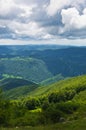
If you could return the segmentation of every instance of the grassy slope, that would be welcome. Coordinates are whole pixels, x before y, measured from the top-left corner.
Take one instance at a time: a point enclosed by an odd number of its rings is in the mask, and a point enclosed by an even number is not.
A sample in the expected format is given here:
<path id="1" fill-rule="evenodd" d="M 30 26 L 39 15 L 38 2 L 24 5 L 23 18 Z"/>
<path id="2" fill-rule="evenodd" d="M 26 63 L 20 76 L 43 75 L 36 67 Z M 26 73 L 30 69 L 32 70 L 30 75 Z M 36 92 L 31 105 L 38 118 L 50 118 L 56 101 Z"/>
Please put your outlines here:
<path id="1" fill-rule="evenodd" d="M 3 96 L 7 99 L 16 99 L 24 97 L 29 96 L 29 93 L 33 91 L 38 87 L 40 86 L 34 84 L 34 85 L 23 86 L 16 88 L 3 92 Z"/>
<path id="2" fill-rule="evenodd" d="M 41 84 L 43 86 L 52 84 L 60 80 L 63 80 L 65 78 L 60 74 L 57 75 L 52 77 L 47 79 L 47 80 L 42 81 Z"/>
<path id="3" fill-rule="evenodd" d="M 77 112 L 76 111 L 73 115 L 74 116 L 73 118 L 71 114 L 71 116 L 70 120 L 63 122 L 65 123 L 60 123 L 52 125 L 42 126 L 34 127 L 18 128 L 18 130 L 24 130 L 22 129 L 27 130 L 53 130 L 51 129 L 56 130 L 84 130 L 86 129 L 86 79 L 86 75 L 82 76 L 80 76 L 65 80 L 57 82 L 58 83 L 53 84 L 48 86 L 48 90 L 47 87 L 41 87 L 36 89 L 36 91 L 34 91 L 33 95 L 37 95 L 36 94 L 40 95 L 40 93 L 42 94 L 43 92 L 43 94 L 55 91 L 58 91 L 62 89 L 72 89 L 81 88 L 85 88 L 85 89 L 81 90 L 80 91 L 80 92 L 76 94 L 72 100 L 73 101 L 77 103 L 77 102 L 80 103 L 80 107 Z M 1 129 L 4 130 L 12 130 L 10 129 Z M 78 116 L 77 117 L 79 118 L 75 119 L 74 118 L 74 117 Z"/>
<path id="4" fill-rule="evenodd" d="M 42 95 L 47 94 L 54 91 L 58 91 L 65 88 L 69 88 L 72 89 L 80 86 L 84 87 L 82 86 L 86 86 L 86 75 L 82 75 L 84 76 L 80 76 L 66 79 L 67 80 L 62 80 L 53 84 L 46 86 L 40 87 L 36 89 L 32 92 L 29 94 L 32 96 L 38 96 Z"/>
<path id="5" fill-rule="evenodd" d="M 72 78 L 71 78 L 57 82 L 51 85 L 46 86 L 28 87 L 28 85 L 12 89 L 6 92 L 5 93 L 4 95 L 9 98 L 16 98 L 24 96 L 38 96 L 45 95 L 52 92 L 58 91 L 62 89 L 68 88 L 69 89 L 76 89 L 78 87 L 82 87 L 86 86 L 86 75 L 82 76 L 80 76 Z"/>

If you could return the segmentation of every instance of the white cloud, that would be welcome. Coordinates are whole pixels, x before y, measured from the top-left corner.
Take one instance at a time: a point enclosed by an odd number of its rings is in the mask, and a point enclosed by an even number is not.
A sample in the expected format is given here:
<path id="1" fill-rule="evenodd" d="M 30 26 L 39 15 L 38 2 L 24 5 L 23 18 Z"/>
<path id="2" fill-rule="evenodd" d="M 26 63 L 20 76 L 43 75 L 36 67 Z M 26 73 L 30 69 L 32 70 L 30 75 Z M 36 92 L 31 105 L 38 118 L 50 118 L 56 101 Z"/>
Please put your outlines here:
<path id="1" fill-rule="evenodd" d="M 4 16 L 2 15 L 8 15 L 8 13 L 10 13 L 12 9 L 13 7 L 14 9 L 14 2 L 11 0 L 0 0 L 0 6 L 1 4 L 0 9 L 0 15 Z"/>
<path id="2" fill-rule="evenodd" d="M 48 40 L 54 39 L 58 39 L 58 37 L 63 38 L 67 38 L 65 39 L 71 38 L 75 39 L 82 38 L 86 38 L 86 0 L 0 0 L 0 39 L 6 38 L 15 39 L 30 40 L 31 38 L 35 40 L 36 39 L 41 40 L 45 39 L 44 40 L 50 39 Z"/>
<path id="3" fill-rule="evenodd" d="M 85 29 L 86 27 L 86 9 L 84 9 L 81 15 L 80 15 L 78 10 L 74 7 L 74 8 L 63 9 L 61 13 L 62 17 L 62 22 L 65 26 L 65 30 L 64 31 L 76 29 Z"/>
<path id="4" fill-rule="evenodd" d="M 86 4 L 86 0 L 50 0 L 50 3 L 47 8 L 47 14 L 51 16 L 55 15 L 58 11 L 64 8 L 69 6 L 78 8 L 79 10 L 80 6 L 84 6 Z"/>
<path id="5" fill-rule="evenodd" d="M 65 6 L 69 5 L 71 2 L 70 0 L 50 0 L 50 3 L 48 7 L 47 8 L 47 13 L 51 16 L 56 14 L 58 10 L 64 7 Z"/>
<path id="6" fill-rule="evenodd" d="M 14 31 L 17 36 L 21 37 L 25 36 L 30 37 L 34 39 L 50 39 L 51 37 L 51 35 L 46 32 L 43 27 L 40 27 L 36 24 L 38 23 L 32 22 L 30 22 L 26 24 L 27 23 L 23 23 L 12 21 L 14 22 L 9 23 L 8 26 L 10 29 L 10 30 Z"/>
<path id="7" fill-rule="evenodd" d="M 0 6 L 1 4 L 0 11 L 0 17 L 4 18 L 5 19 L 11 19 L 9 18 L 14 19 L 22 17 L 27 17 L 28 15 L 28 17 L 32 14 L 32 10 L 36 5 L 35 4 L 29 5 L 21 3 L 18 4 L 14 1 L 16 0 L 0 0 Z"/>

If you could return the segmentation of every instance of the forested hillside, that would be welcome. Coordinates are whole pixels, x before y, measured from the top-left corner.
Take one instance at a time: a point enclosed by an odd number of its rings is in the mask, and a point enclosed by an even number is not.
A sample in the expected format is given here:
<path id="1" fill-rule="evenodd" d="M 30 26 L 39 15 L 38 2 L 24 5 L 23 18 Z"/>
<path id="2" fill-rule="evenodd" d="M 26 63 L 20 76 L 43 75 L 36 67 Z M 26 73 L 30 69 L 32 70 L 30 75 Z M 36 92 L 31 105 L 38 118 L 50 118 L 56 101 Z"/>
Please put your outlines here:
<path id="1" fill-rule="evenodd" d="M 86 48 L 84 47 L 78 47 L 56 46 L 57 45 L 50 46 L 46 45 L 46 46 L 8 46 L 1 46 L 0 49 L 1 49 L 0 54 L 0 78 L 3 78 L 3 75 L 9 75 L 18 76 L 27 80 L 32 81 L 38 83 L 45 82 L 46 84 L 50 82 L 49 79 L 51 79 L 52 83 L 55 81 L 55 77 L 58 81 L 60 78 L 56 75 L 60 75 L 64 78 L 76 76 L 84 74 L 86 74 Z M 56 78 L 57 77 L 59 78 Z"/>
<path id="2" fill-rule="evenodd" d="M 41 81 L 46 79 L 52 77 L 52 75 L 48 70 L 46 65 L 42 60 L 31 58 L 23 58 L 17 57 L 15 58 L 1 58 L 0 61 L 0 73 L 3 77 L 3 74 L 13 75 L 14 76 L 18 76 L 30 81 L 38 82 L 42 82 Z"/>
<path id="3" fill-rule="evenodd" d="M 57 83 L 44 87 L 38 87 L 32 91 L 32 94 L 30 91 L 30 95 L 28 92 L 28 96 L 21 98 L 20 98 L 17 100 L 12 100 L 12 96 L 10 101 L 8 100 L 4 100 L 3 95 L 3 93 L 0 94 L 0 101 L 1 99 L 0 106 L 0 119 L 2 119 L 0 123 L 0 126 L 9 126 L 13 127 L 17 125 L 18 126 L 31 126 L 44 125 L 48 124 L 60 123 L 58 127 L 59 129 L 63 124 L 68 122 L 73 124 L 75 122 L 76 126 L 82 119 L 85 123 L 86 122 L 85 117 L 86 119 L 86 75 L 82 75 L 84 76 L 80 76 L 72 78 L 57 82 Z M 21 90 L 19 90 L 20 92 L 21 94 Z M 70 128 L 70 124 L 68 127 Z M 13 91 L 16 92 L 18 91 Z"/>
<path id="4" fill-rule="evenodd" d="M 46 64 L 49 71 L 54 75 L 61 74 L 66 77 L 75 76 L 79 75 L 86 74 L 86 67 L 85 69 L 86 63 L 86 48 L 80 47 L 69 47 L 71 48 L 64 49 L 54 50 L 50 50 L 38 51 L 32 54 L 31 53 L 31 57 L 35 57 L 35 58 L 43 60 Z"/>
<path id="5" fill-rule="evenodd" d="M 80 47 L 62 47 L 64 48 L 54 46 L 49 48 L 44 46 L 43 48 L 40 46 L 27 46 L 23 46 L 19 47 L 13 46 L 2 46 L 0 49 L 1 49 L 0 54 L 0 128 L 3 127 L 12 127 L 29 126 L 48 125 L 58 123 L 57 125 L 59 129 L 63 129 L 64 127 L 65 126 L 71 130 L 70 125 L 75 123 L 75 126 L 80 126 L 76 129 L 81 128 L 80 123 L 82 121 L 86 123 L 86 75 L 82 75 L 82 74 L 86 74 L 86 48 Z M 86 128 L 86 124 L 85 127 L 82 122 L 82 129 Z M 49 127 L 47 128 L 50 130 Z M 78 76 L 76 77 L 73 76 Z"/>

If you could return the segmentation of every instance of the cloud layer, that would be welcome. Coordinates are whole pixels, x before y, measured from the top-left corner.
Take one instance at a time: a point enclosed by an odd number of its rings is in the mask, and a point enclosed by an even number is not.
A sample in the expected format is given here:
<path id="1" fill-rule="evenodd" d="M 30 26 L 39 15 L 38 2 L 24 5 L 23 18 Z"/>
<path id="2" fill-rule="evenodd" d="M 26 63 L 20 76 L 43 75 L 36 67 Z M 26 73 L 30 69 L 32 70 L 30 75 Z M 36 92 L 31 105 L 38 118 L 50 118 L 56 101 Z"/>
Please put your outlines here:
<path id="1" fill-rule="evenodd" d="M 60 38 L 71 39 L 86 39 L 86 0 L 43 0 L 0 0 L 0 6 L 1 4 L 0 11 L 0 39 L 12 39 L 31 40 L 48 40 Z"/>

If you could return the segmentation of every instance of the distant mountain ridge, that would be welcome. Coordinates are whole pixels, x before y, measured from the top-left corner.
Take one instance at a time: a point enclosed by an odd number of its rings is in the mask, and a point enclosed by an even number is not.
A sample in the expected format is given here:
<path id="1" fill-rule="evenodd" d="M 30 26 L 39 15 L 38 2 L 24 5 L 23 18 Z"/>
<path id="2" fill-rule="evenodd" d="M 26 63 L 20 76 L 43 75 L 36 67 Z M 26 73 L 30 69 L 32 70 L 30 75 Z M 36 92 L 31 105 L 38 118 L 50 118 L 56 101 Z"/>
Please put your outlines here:
<path id="1" fill-rule="evenodd" d="M 48 70 L 45 63 L 41 60 L 33 58 L 23 58 L 18 57 L 14 58 L 1 58 L 0 61 L 0 73 L 1 75 L 5 74 L 17 76 L 23 77 L 22 78 L 30 81 L 37 82 L 37 83 L 42 81 L 43 80 L 51 77 L 52 75 Z"/>
<path id="2" fill-rule="evenodd" d="M 33 82 L 27 80 L 15 78 L 8 78 L 6 79 L 0 80 L 0 89 L 2 89 L 4 97 L 8 98 L 6 99 L 12 98 L 16 98 L 23 97 L 23 94 L 25 96 L 30 92 L 34 90 L 39 87 L 39 85 Z"/>
<path id="3" fill-rule="evenodd" d="M 37 85 L 37 84 L 27 80 L 15 78 L 7 78 L 0 81 L 0 86 L 4 91 L 8 90 L 22 86 L 29 85 L 33 85 L 31 86 L 36 85 Z"/>
<path id="4" fill-rule="evenodd" d="M 46 64 L 49 71 L 54 75 L 61 74 L 65 77 L 77 76 L 79 75 L 86 74 L 86 48 L 80 47 L 73 47 L 69 48 L 56 50 L 49 50 L 39 51 L 29 56 L 34 57 L 35 57 L 35 58 L 43 60 Z"/>
<path id="5" fill-rule="evenodd" d="M 64 78 L 69 77 L 71 77 L 86 74 L 86 47 L 76 47 L 66 46 L 48 45 L 29 45 L 25 46 L 0 46 L 2 51 L 0 53 L 0 78 L 3 78 L 3 74 L 13 75 L 15 76 L 19 76 L 27 80 L 39 83 L 43 81 L 56 76 L 57 75 L 61 74 Z"/>

